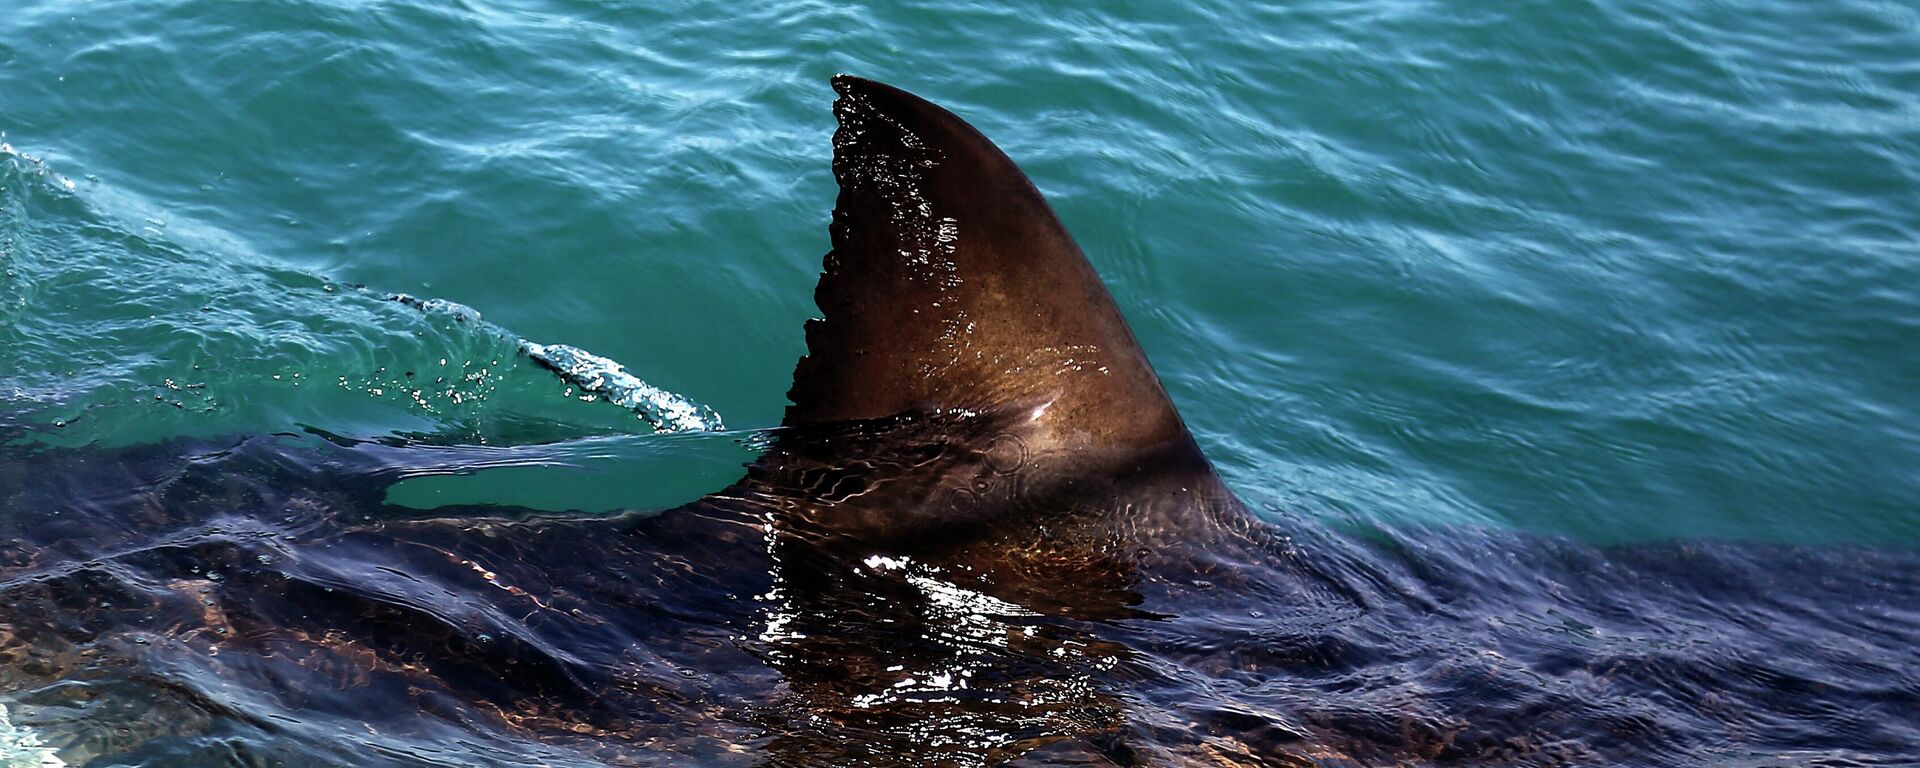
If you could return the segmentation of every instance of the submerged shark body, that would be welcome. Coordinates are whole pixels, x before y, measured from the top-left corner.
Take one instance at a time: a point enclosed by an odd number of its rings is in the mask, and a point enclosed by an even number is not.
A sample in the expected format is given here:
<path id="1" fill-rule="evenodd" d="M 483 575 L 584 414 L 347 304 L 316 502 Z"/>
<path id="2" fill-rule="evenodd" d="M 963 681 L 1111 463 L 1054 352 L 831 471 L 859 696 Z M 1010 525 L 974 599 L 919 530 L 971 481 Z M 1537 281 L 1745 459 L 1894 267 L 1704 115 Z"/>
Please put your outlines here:
<path id="1" fill-rule="evenodd" d="M 0 464 L 0 636 L 0 688 L 71 757 L 160 754 L 185 762 L 311 764 L 1092 765 L 1335 765 L 1416 762 L 1616 763 L 1692 754 L 1643 709 L 1589 706 L 1581 690 L 1537 683 L 1547 667 L 1581 685 L 1691 671 L 1710 681 L 1718 668 L 1639 666 L 1631 654 L 1588 659 L 1500 631 L 1501 610 L 1462 597 L 1485 592 L 1531 607 L 1555 599 L 1521 584 L 1474 584 L 1472 544 L 1380 569 L 1349 561 L 1337 545 L 1306 552 L 1258 522 L 1221 482 L 1188 433 L 1099 279 L 1026 177 L 990 142 L 954 115 L 886 85 L 839 77 L 834 169 L 841 188 L 825 264 L 783 425 L 741 481 L 682 508 L 610 519 L 514 518 L 493 509 L 452 509 L 436 520 L 398 519 L 379 500 L 395 473 L 463 450 L 261 437 L 221 446 L 169 444 L 102 456 L 34 453 Z M 1587 606 L 1620 633 L 1663 625 L 1658 610 L 1698 598 L 1659 566 L 1577 548 L 1536 550 L 1533 568 L 1552 584 L 1605 571 L 1596 594 L 1618 587 L 1654 605 L 1652 617 Z M 1729 702 L 1665 690 L 1660 717 L 1701 715 Z M 1736 649 L 1765 652 L 1765 633 L 1710 632 Z M 1787 558 L 1774 572 L 1827 571 L 1827 560 Z M 1853 596 L 1870 587 L 1843 579 L 1806 588 Z M 1739 700 L 1754 708 L 1791 685 Z M 1851 704 L 1920 698 L 1906 690 Z M 1903 581 L 1885 600 L 1920 593 Z M 137 712 L 102 704 L 145 701 Z"/>

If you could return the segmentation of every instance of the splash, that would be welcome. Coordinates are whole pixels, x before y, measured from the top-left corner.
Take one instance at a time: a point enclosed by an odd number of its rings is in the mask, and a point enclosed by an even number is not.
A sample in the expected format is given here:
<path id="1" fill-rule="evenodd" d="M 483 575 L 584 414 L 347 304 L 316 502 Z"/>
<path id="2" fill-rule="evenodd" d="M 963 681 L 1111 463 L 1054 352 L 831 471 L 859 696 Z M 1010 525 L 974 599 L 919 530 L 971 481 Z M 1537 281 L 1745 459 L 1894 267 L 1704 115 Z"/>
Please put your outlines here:
<path id="1" fill-rule="evenodd" d="M 564 344 L 544 345 L 521 340 L 519 349 L 537 363 L 585 391 L 602 395 L 610 401 L 635 412 L 660 431 L 675 432 L 720 430 L 724 427 L 718 414 L 712 408 L 692 401 L 678 394 L 654 386 L 630 374 L 617 362 Z"/>
<path id="2" fill-rule="evenodd" d="M 472 308 L 462 304 L 441 299 L 421 298 L 404 293 L 396 293 L 385 296 L 389 300 L 406 305 L 427 313 L 439 313 L 448 315 L 461 322 L 470 322 L 478 324 L 482 321 L 481 314 Z"/>
<path id="3" fill-rule="evenodd" d="M 514 342 L 518 349 L 541 367 L 553 372 L 568 383 L 634 412 L 659 432 L 719 431 L 725 427 L 717 412 L 682 395 L 657 387 L 631 374 L 619 363 L 572 346 L 561 344 L 541 344 L 520 338 L 484 320 L 478 311 L 459 303 L 438 299 L 425 299 L 402 293 L 385 295 L 387 299 L 429 313 L 445 314 L 460 322 L 473 324 Z"/>

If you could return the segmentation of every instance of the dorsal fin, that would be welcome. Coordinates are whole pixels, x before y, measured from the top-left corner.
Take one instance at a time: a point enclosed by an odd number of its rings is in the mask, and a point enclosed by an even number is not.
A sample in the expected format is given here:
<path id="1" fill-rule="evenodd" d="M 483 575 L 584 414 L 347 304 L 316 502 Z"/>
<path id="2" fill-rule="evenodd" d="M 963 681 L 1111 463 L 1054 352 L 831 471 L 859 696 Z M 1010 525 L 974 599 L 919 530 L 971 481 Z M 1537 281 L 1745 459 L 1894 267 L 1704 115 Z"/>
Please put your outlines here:
<path id="1" fill-rule="evenodd" d="M 841 190 L 831 224 L 832 246 L 814 297 L 824 316 L 806 324 L 807 354 L 797 364 L 784 424 L 804 427 L 930 410 L 1030 408 L 1036 451 L 1129 462 L 1147 458 L 1204 461 L 1098 275 L 1031 182 L 993 143 L 957 116 L 920 98 L 883 84 L 843 75 L 832 79 L 837 93 L 833 169 Z"/>

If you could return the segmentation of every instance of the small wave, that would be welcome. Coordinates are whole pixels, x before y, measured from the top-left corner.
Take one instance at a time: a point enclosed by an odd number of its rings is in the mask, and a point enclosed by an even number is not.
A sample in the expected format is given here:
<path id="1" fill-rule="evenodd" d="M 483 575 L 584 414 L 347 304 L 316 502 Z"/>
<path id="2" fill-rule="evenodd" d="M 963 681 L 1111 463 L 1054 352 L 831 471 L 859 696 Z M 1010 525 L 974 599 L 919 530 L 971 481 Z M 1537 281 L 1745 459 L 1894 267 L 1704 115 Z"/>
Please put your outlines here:
<path id="1" fill-rule="evenodd" d="M 22 333 L 25 341 L 0 356 L 0 369 L 11 369 L 0 391 L 0 402 L 39 414 L 30 421 L 62 428 L 111 399 L 87 397 L 89 390 L 111 390 L 114 383 L 153 390 L 133 403 L 158 403 L 203 416 L 216 410 L 215 392 L 226 392 L 230 403 L 248 398 L 235 391 L 272 373 L 272 380 L 314 378 L 333 360 L 317 349 L 337 343 L 350 347 L 374 322 L 336 304 L 335 286 L 350 286 L 357 297 L 398 304 L 479 332 L 489 347 L 507 346 L 519 351 L 572 386 L 633 412 L 656 432 L 714 431 L 725 427 L 714 409 L 648 383 L 613 361 L 567 345 L 538 344 L 484 320 L 477 310 L 454 301 L 385 291 L 271 268 L 226 269 L 222 257 L 173 244 L 173 233 L 148 239 L 135 234 L 137 225 L 94 209 L 95 188 L 75 197 L 77 184 L 37 155 L 0 138 L 0 267 L 0 325 Z M 376 355 L 365 355 L 342 368 L 341 386 L 383 397 L 383 390 L 407 392 L 421 409 L 432 414 L 434 391 L 384 376 L 385 368 L 359 376 L 353 371 L 377 367 Z M 80 381 L 68 359 L 72 348 L 101 349 L 126 341 L 112 356 L 141 360 L 143 375 Z M 198 356 L 274 361 L 271 370 L 237 374 L 224 381 L 201 379 Z M 98 244 L 87 233 L 95 222 L 99 232 L 119 232 L 140 239 L 137 248 L 113 248 L 86 262 L 45 258 L 49 253 L 84 252 Z M 454 406 L 493 391 L 488 369 L 469 370 L 442 392 Z M 289 301 L 286 289 L 307 284 L 327 287 L 330 307 L 303 305 Z M 52 231 L 80 233 L 73 241 L 37 236 L 30 249 L 24 242 L 26 222 L 45 216 Z M 68 310 L 83 307 L 129 308 L 124 322 L 106 321 Z M 397 360 L 457 357 L 450 349 L 434 349 L 392 352 Z M 31 290 L 39 282 L 66 286 L 66 298 L 55 303 Z M 77 208 L 39 211 L 31 204 L 56 199 L 75 201 Z M 243 338 L 206 346 L 220 333 Z M 283 358 L 291 338 L 294 359 Z M 499 351 L 485 350 L 480 359 L 498 356 Z M 283 323 L 299 330 L 289 336 Z"/>
<path id="2" fill-rule="evenodd" d="M 4 140 L 0 140 L 0 157 L 6 157 L 13 158 L 30 168 L 30 173 L 49 179 L 67 192 L 75 191 L 77 187 L 76 183 L 69 178 L 50 170 L 42 159 L 36 156 L 20 152 Z M 4 138 L 4 134 L 0 134 L 0 139 Z"/>

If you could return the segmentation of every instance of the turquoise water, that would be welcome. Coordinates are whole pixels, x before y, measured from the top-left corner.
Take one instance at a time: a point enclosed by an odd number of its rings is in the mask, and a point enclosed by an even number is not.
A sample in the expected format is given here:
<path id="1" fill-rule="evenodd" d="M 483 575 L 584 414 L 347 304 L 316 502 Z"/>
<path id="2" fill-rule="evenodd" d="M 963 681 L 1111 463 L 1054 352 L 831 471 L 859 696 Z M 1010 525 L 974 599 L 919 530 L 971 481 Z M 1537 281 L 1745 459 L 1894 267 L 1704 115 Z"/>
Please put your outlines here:
<path id="1" fill-rule="evenodd" d="M 901 84 L 964 114 L 1024 165 L 1102 272 L 1202 444 L 1243 493 L 1336 520 L 1510 527 L 1613 541 L 1705 536 L 1784 541 L 1920 542 L 1920 31 L 1920 12 L 1902 4 L 1519 3 L 1134 4 L 1016 10 L 939 3 L 863 8 L 787 2 L 613 9 L 585 3 L 31 3 L 0 18 L 0 128 L 14 152 L 0 162 L 0 395 L 12 420 L 68 426 L 20 439 L 72 446 L 314 427 L 339 434 L 514 443 L 649 430 L 617 407 L 579 401 L 500 338 L 379 300 L 397 291 L 462 303 L 519 338 L 572 344 L 621 362 L 642 379 L 714 407 L 736 429 L 777 424 L 833 201 L 827 75 L 843 70 Z"/>
<path id="2" fill-rule="evenodd" d="M 1103 276 L 1197 439 L 1233 488 L 1271 519 L 1317 541 L 1469 541 L 1438 561 L 1467 569 L 1511 540 L 1651 547 L 1810 546 L 1799 575 L 1836 563 L 1900 563 L 1920 543 L 1920 11 L 1907 3 L 1387 2 L 1046 4 L 1020 9 L 935 1 L 863 8 L 802 1 L 660 4 L 131 0 L 116 3 L 26 2 L 0 15 L 0 441 L 12 456 L 55 457 L 286 432 L 398 447 L 451 446 L 461 472 L 419 471 L 387 492 L 402 507 L 491 504 L 592 512 L 674 506 L 732 482 L 782 414 L 834 202 L 829 75 L 844 71 L 899 85 L 960 113 L 1022 164 Z M 673 434 L 530 361 L 520 342 L 575 345 L 719 414 L 726 430 Z M 0 715 L 0 765 L 41 749 Z M 1911 603 L 1851 628 L 1900 635 Z M 1884 658 L 1888 691 L 1915 692 L 1911 667 Z M 1897 605 L 1905 594 L 1868 574 L 1862 593 Z M 420 310 L 393 294 L 441 300 L 472 310 Z M 1728 646 L 1773 655 L 1758 635 Z M 1658 564 L 1629 581 L 1667 584 Z"/>

